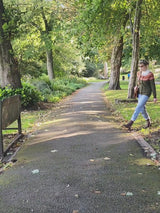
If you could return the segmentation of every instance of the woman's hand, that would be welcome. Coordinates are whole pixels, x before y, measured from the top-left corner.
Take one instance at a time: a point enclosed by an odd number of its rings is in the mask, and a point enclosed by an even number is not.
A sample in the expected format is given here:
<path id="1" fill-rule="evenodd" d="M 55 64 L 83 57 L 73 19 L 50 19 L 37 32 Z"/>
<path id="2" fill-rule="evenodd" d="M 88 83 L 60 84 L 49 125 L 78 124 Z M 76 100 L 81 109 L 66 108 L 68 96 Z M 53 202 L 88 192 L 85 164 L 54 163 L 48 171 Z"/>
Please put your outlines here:
<path id="1" fill-rule="evenodd" d="M 157 101 L 157 98 L 154 98 L 154 103 L 158 102 Z"/>

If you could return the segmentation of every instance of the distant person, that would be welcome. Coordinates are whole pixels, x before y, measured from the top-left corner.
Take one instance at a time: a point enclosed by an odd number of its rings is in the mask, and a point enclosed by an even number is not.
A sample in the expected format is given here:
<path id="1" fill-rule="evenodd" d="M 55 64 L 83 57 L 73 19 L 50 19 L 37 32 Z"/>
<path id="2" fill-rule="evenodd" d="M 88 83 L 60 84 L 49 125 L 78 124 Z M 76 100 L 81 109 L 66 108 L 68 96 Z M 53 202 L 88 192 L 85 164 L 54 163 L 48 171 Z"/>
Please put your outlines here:
<path id="1" fill-rule="evenodd" d="M 151 125 L 150 117 L 149 116 L 146 110 L 146 108 L 145 106 L 148 100 L 151 95 L 151 93 L 153 93 L 154 101 L 155 104 L 157 100 L 156 97 L 156 89 L 155 85 L 154 76 L 152 72 L 148 69 L 148 65 L 149 65 L 148 61 L 144 60 L 140 60 L 139 65 L 140 70 L 137 74 L 139 91 L 138 98 L 138 103 L 134 112 L 132 116 L 130 121 L 126 124 L 123 126 L 130 130 L 132 125 L 137 118 L 140 112 L 146 121 L 147 123 L 145 127 L 146 128 L 150 127 Z"/>
<path id="2" fill-rule="evenodd" d="M 128 81 L 130 77 L 130 73 L 128 73 Z"/>

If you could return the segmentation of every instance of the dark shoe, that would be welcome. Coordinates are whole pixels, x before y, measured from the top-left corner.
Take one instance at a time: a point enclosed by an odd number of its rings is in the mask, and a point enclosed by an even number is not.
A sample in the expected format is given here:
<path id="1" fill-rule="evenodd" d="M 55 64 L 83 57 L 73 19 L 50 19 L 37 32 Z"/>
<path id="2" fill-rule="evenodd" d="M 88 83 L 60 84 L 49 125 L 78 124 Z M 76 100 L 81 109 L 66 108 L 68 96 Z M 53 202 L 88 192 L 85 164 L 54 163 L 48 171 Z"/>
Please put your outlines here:
<path id="1" fill-rule="evenodd" d="M 144 126 L 145 129 L 151 127 L 151 123 L 150 119 L 147 119 L 146 122 L 147 122 L 145 128 Z"/>
<path id="2" fill-rule="evenodd" d="M 134 122 L 131 120 L 125 125 L 123 126 L 129 130 L 131 130 L 131 126 L 132 126 Z"/>

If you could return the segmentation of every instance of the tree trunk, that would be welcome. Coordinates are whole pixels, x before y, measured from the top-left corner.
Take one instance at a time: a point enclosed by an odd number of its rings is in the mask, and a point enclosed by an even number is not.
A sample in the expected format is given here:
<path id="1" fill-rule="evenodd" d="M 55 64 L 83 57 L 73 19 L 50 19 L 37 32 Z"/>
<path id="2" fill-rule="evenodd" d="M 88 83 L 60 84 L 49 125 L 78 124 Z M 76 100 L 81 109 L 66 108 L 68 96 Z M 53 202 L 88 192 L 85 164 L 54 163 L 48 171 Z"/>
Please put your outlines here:
<path id="1" fill-rule="evenodd" d="M 3 40 L 0 44 L 0 86 L 3 88 L 8 85 L 9 85 L 13 88 L 20 88 L 22 87 L 20 79 L 20 74 L 18 70 L 18 63 L 14 58 L 12 54 L 11 55 L 12 49 L 10 43 L 10 41 L 5 41 Z"/>
<path id="2" fill-rule="evenodd" d="M 3 25 L 5 22 L 4 16 L 5 18 L 3 2 L 4 1 L 0 0 L 0 85 L 2 88 L 6 86 L 6 85 L 10 85 L 13 88 L 18 88 L 22 87 L 20 78 L 20 74 L 18 70 L 18 63 L 15 59 L 13 55 L 13 52 L 10 40 L 8 36 L 4 33 L 3 29 Z"/>
<path id="3" fill-rule="evenodd" d="M 119 77 L 120 79 L 120 71 L 122 55 L 123 47 L 123 36 L 121 36 L 120 39 L 115 41 L 115 45 L 112 51 L 111 64 L 111 73 L 109 87 L 110 90 L 116 90 L 121 89 L 120 86 Z"/>
<path id="4" fill-rule="evenodd" d="M 47 68 L 49 79 L 51 80 L 55 78 L 54 74 L 53 63 L 53 57 L 52 50 L 47 50 L 46 55 L 47 53 Z"/>
<path id="5" fill-rule="evenodd" d="M 128 94 L 128 98 L 134 98 L 134 87 L 136 83 L 136 79 L 138 67 L 139 53 L 139 45 L 140 41 L 139 34 L 140 27 L 141 11 L 141 5 L 143 1 L 144 0 L 138 0 L 136 5 L 136 9 L 134 23 L 132 38 L 133 38 L 132 43 L 133 48 L 132 51 L 132 55 L 131 72 L 129 84 Z"/>
<path id="6" fill-rule="evenodd" d="M 107 62 L 104 62 L 104 77 L 107 78 L 108 78 L 108 66 Z"/>
<path id="7" fill-rule="evenodd" d="M 52 28 L 53 27 L 51 27 L 53 23 L 51 22 L 47 22 L 47 19 L 44 12 L 44 8 L 42 6 L 41 8 L 41 12 L 45 27 L 45 41 L 44 40 L 46 48 L 47 62 L 47 70 L 49 79 L 51 80 L 55 78 L 54 72 L 53 61 L 52 46 L 51 48 L 52 44 L 52 41 L 50 36 L 50 32 Z M 44 33 L 44 32 L 41 32 L 41 34 Z"/>

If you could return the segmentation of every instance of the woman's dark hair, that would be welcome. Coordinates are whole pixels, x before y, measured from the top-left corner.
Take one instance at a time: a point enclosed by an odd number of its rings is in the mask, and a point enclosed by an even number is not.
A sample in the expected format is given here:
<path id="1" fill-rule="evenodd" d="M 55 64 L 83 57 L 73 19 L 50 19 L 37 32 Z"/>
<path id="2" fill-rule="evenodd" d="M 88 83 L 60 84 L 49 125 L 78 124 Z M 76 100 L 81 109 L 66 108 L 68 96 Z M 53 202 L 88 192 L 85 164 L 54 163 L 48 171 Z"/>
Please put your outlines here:
<path id="1" fill-rule="evenodd" d="M 147 60 L 143 59 L 142 58 L 139 62 L 140 64 L 144 64 L 145 66 L 149 65 L 149 62 Z"/>

